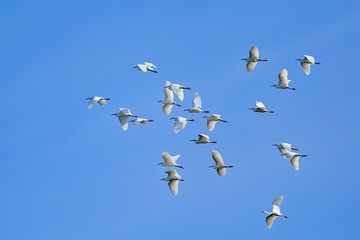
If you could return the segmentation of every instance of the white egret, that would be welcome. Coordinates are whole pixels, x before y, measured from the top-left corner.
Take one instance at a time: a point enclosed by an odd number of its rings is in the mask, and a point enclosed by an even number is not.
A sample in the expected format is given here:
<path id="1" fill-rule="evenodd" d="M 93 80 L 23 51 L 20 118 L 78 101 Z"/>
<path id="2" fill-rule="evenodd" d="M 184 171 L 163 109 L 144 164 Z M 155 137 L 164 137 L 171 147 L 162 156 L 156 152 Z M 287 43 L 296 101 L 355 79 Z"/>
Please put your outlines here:
<path id="1" fill-rule="evenodd" d="M 288 216 L 285 216 L 280 210 L 280 206 L 284 198 L 283 194 L 274 200 L 272 204 L 273 208 L 272 212 L 262 211 L 260 212 L 263 213 L 264 213 L 268 215 L 266 218 L 266 224 L 268 228 L 271 228 L 274 220 L 278 217 L 281 217 L 288 218 Z"/>
<path id="2" fill-rule="evenodd" d="M 184 97 L 184 90 L 191 90 L 191 88 L 189 87 L 185 87 L 179 84 L 173 84 L 173 83 L 168 86 L 165 86 L 174 92 L 176 94 L 180 101 L 183 101 Z"/>
<path id="3" fill-rule="evenodd" d="M 221 115 L 217 114 L 211 114 L 210 116 L 206 116 L 202 117 L 207 119 L 207 127 L 209 131 L 213 131 L 217 122 L 219 121 L 227 123 L 227 121 L 223 119 L 221 119 Z"/>
<path id="4" fill-rule="evenodd" d="M 171 82 L 167 81 L 166 80 L 164 90 L 165 98 L 164 100 L 160 100 L 157 102 L 160 102 L 164 104 L 163 107 L 163 111 L 164 115 L 168 116 L 171 112 L 171 110 L 174 104 L 175 105 L 181 107 L 181 105 L 174 102 L 174 97 L 173 92 L 167 87 L 171 84 L 169 83 Z"/>
<path id="5" fill-rule="evenodd" d="M 178 192 L 178 185 L 179 181 L 185 181 L 181 177 L 176 171 L 177 170 L 171 170 L 164 172 L 168 174 L 169 175 L 165 178 L 164 178 L 160 180 L 167 181 L 168 181 L 168 185 L 172 194 L 175 196 L 177 196 Z"/>
<path id="6" fill-rule="evenodd" d="M 280 143 L 278 144 L 273 144 L 273 146 L 276 146 L 278 150 L 279 150 L 282 156 L 286 159 L 285 153 L 290 152 L 292 151 L 290 150 L 299 151 L 299 149 L 295 148 L 292 147 L 291 144 L 287 143 Z"/>
<path id="7" fill-rule="evenodd" d="M 193 104 L 193 107 L 190 109 L 186 109 L 183 111 L 188 111 L 190 113 L 209 113 L 211 112 L 200 109 L 202 108 L 202 103 L 200 95 L 197 91 L 194 95 L 193 102 L 192 100 Z"/>
<path id="8" fill-rule="evenodd" d="M 267 110 L 265 106 L 262 102 L 258 101 L 256 101 L 256 106 L 255 108 L 251 108 L 248 110 L 253 110 L 255 112 L 266 113 L 264 112 L 270 113 L 274 113 L 274 111 Z"/>
<path id="9" fill-rule="evenodd" d="M 204 134 L 198 134 L 198 139 L 193 139 L 189 141 L 193 141 L 197 144 L 201 144 L 214 143 L 218 143 L 215 141 L 210 141 L 209 139 L 210 137 Z"/>
<path id="10" fill-rule="evenodd" d="M 233 166 L 229 165 L 225 165 L 223 160 L 222 157 L 218 151 L 214 150 L 212 150 L 212 157 L 215 162 L 215 165 L 209 166 L 210 167 L 216 169 L 219 176 L 225 176 L 226 174 L 226 168 L 233 168 Z"/>
<path id="11" fill-rule="evenodd" d="M 174 126 L 174 133 L 178 133 L 185 128 L 188 121 L 195 121 L 194 119 L 190 119 L 178 116 L 175 117 L 169 118 L 175 121 Z"/>
<path id="12" fill-rule="evenodd" d="M 302 157 L 307 157 L 307 155 L 301 154 L 294 152 L 288 151 L 281 155 L 285 156 L 285 159 L 289 161 L 295 170 L 298 171 L 299 169 L 299 158 Z"/>
<path id="13" fill-rule="evenodd" d="M 240 60 L 245 60 L 247 62 L 246 69 L 247 67 L 247 72 L 252 72 L 255 67 L 257 63 L 257 62 L 262 61 L 269 61 L 266 59 L 260 59 L 259 56 L 259 51 L 257 47 L 256 46 L 252 46 L 249 52 L 249 56 L 250 57 L 246 58 Z"/>
<path id="14" fill-rule="evenodd" d="M 162 155 L 163 160 L 164 158 L 164 162 L 159 163 L 158 165 L 167 166 L 171 166 L 180 168 L 184 169 L 184 167 L 177 164 L 176 162 L 180 157 L 180 155 L 172 156 L 168 153 L 167 152 L 163 152 Z"/>
<path id="15" fill-rule="evenodd" d="M 141 118 L 138 117 L 138 118 L 128 121 L 133 123 L 132 124 L 132 125 L 136 125 L 140 124 L 145 125 L 151 123 L 149 122 L 153 122 L 155 121 L 151 119 Z"/>
<path id="16" fill-rule="evenodd" d="M 111 100 L 110 98 L 106 98 L 98 96 L 92 96 L 94 97 L 90 97 L 86 98 L 86 100 L 90 100 L 87 107 L 89 108 L 87 109 L 92 109 L 96 103 L 97 103 L 102 106 L 106 104 L 107 102 L 105 101 L 110 100 Z"/>
<path id="17" fill-rule="evenodd" d="M 140 71 L 145 72 L 149 71 L 155 73 L 159 73 L 154 69 L 158 68 L 153 64 L 148 62 L 144 62 L 143 64 L 138 64 L 134 67 L 132 68 L 135 68 L 139 70 Z"/>
<path id="18" fill-rule="evenodd" d="M 310 73 L 311 68 L 310 67 L 311 64 L 320 64 L 320 62 L 316 62 L 314 58 L 314 57 L 308 55 L 304 55 L 304 58 L 300 59 L 295 59 L 298 61 L 300 61 L 300 63 L 306 75 L 309 75 Z"/>
<path id="19" fill-rule="evenodd" d="M 121 125 L 123 129 L 124 130 L 126 131 L 128 127 L 128 121 L 129 117 L 139 117 L 132 114 L 130 110 L 131 109 L 125 108 L 119 108 L 119 112 L 118 113 L 110 114 L 117 117 L 118 118 Z"/>
<path id="20" fill-rule="evenodd" d="M 289 82 L 293 81 L 291 80 L 289 80 L 288 77 L 288 71 L 285 69 L 284 69 L 278 74 L 279 82 L 280 83 L 272 85 L 271 87 L 274 87 L 278 89 L 285 89 L 296 90 L 296 88 L 289 87 Z"/>

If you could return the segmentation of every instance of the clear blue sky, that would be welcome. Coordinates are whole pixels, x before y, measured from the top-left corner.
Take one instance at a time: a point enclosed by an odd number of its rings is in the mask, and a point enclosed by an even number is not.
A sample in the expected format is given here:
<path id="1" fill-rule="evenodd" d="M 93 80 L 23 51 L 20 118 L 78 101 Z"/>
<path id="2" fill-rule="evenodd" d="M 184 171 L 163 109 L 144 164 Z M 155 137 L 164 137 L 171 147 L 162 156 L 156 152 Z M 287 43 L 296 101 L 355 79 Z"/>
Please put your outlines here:
<path id="1" fill-rule="evenodd" d="M 357 151 L 360 132 L 358 106 L 360 68 L 356 59 L 360 54 L 360 2 L 354 1 L 327 3 L 319 1 L 65 1 L 1 1 L 0 6 L 0 92 L 2 97 L 0 183 L 0 240 L 153 239 L 279 239 L 354 239 L 358 236 L 360 163 Z M 185 96 L 182 108 L 174 107 L 171 115 L 196 118 L 179 134 L 173 134 L 173 122 L 163 115 L 160 103 L 155 102 L 162 99 L 165 80 L 193 87 Z M 160 181 L 168 168 L 158 166 L 163 151 L 181 155 L 179 161 L 186 169 L 177 171 L 186 181 L 179 184 L 179 195 L 173 198 L 165 182 Z M 182 110 L 191 106 L 191 100 L 195 90 L 201 94 L 204 108 L 220 115 L 230 123 L 218 123 L 214 132 L 208 132 L 202 115 L 191 115 Z M 156 120 L 153 124 L 122 130 L 117 119 L 109 114 L 117 112 L 118 107 L 129 107 L 135 114 Z M 288 141 L 309 156 L 300 160 L 300 171 L 296 172 L 271 144 Z M 270 230 L 265 227 L 265 215 L 258 212 L 271 209 L 271 201 L 280 194 L 286 195 L 281 209 L 290 219 L 277 219 Z M 228 164 L 235 165 L 223 179 L 207 166 L 213 164 L 211 149 L 217 149 Z M 252 45 L 257 45 L 261 56 L 271 61 L 258 64 L 252 73 L 246 73 L 244 59 Z M 277 75 L 283 67 L 287 69 L 295 91 L 278 90 L 268 87 L 277 82 Z M 312 55 L 323 64 L 312 66 L 312 75 L 305 75 L 296 59 L 306 54 Z M 113 99 L 106 105 L 88 110 L 85 98 L 95 94 Z M 197 145 L 189 141 L 198 133 L 206 133 L 219 143 L 215 145 Z M 131 68 L 145 60 L 158 65 L 158 74 L 140 72 Z M 262 101 L 276 114 L 259 114 L 249 111 L 257 99 Z"/>

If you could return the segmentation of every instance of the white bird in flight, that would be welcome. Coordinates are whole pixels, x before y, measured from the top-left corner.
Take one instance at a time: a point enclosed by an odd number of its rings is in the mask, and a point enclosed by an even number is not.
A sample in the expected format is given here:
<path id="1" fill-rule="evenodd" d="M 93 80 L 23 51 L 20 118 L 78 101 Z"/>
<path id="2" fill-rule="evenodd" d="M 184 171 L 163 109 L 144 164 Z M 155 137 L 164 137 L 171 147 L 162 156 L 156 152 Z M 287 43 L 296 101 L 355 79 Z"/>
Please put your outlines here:
<path id="1" fill-rule="evenodd" d="M 200 109 L 202 108 L 202 103 L 200 95 L 197 91 L 194 95 L 193 102 L 192 100 L 193 104 L 193 107 L 190 109 L 186 109 L 183 111 L 188 111 L 190 113 L 209 113 L 211 112 Z"/>
<path id="2" fill-rule="evenodd" d="M 274 200 L 272 204 L 273 208 L 272 212 L 262 211 L 260 212 L 263 213 L 264 213 L 268 215 L 266 218 L 266 224 L 268 228 L 271 228 L 274 220 L 278 217 L 281 217 L 288 218 L 288 216 L 285 216 L 280 210 L 280 206 L 284 198 L 283 194 Z"/>
<path id="3" fill-rule="evenodd" d="M 302 157 L 307 157 L 307 155 L 301 154 L 294 152 L 288 151 L 286 152 L 282 155 L 286 157 L 284 158 L 289 161 L 295 170 L 298 171 L 299 169 L 299 158 Z"/>
<path id="4" fill-rule="evenodd" d="M 255 67 L 257 63 L 257 62 L 262 61 L 269 61 L 266 59 L 260 59 L 259 56 L 259 51 L 257 47 L 256 46 L 252 46 L 249 52 L 249 56 L 250 57 L 246 58 L 240 60 L 245 60 L 247 62 L 246 69 L 247 67 L 247 72 L 252 72 Z"/>
<path id="5" fill-rule="evenodd" d="M 173 167 L 176 167 L 184 169 L 184 167 L 177 164 L 176 162 L 180 157 L 180 155 L 172 156 L 168 153 L 167 152 L 163 152 L 162 155 L 162 159 L 163 157 L 164 162 L 159 163 L 158 165 Z"/>
<path id="6" fill-rule="evenodd" d="M 201 144 L 214 143 L 218 143 L 215 141 L 210 141 L 209 139 L 210 137 L 204 134 L 198 134 L 198 139 L 193 139 L 189 141 L 193 141 L 197 144 Z"/>
<path id="7" fill-rule="evenodd" d="M 130 110 L 131 109 L 125 108 L 119 108 L 119 112 L 118 113 L 110 114 L 117 117 L 118 118 L 121 125 L 123 129 L 124 130 L 126 131 L 128 127 L 128 121 L 129 117 L 139 117 L 132 114 Z"/>
<path id="8" fill-rule="evenodd" d="M 213 131 L 217 122 L 219 121 L 227 123 L 227 121 L 223 119 L 221 119 L 221 115 L 217 114 L 211 114 L 210 116 L 206 116 L 202 117 L 207 119 L 207 127 L 209 131 Z"/>
<path id="9" fill-rule="evenodd" d="M 110 98 L 106 98 L 98 96 L 92 96 L 94 97 L 90 97 L 86 98 L 86 100 L 90 100 L 87 107 L 89 108 L 87 109 L 92 109 L 96 103 L 97 103 L 102 106 L 106 104 L 107 102 L 105 101 L 110 100 L 111 100 Z"/>
<path id="10" fill-rule="evenodd" d="M 178 133 L 185 128 L 188 121 L 195 121 L 194 119 L 190 119 L 178 116 L 174 117 L 170 118 L 170 119 L 175 121 L 174 126 L 174 133 Z"/>
<path id="11" fill-rule="evenodd" d="M 181 177 L 176 171 L 177 170 L 171 170 L 164 172 L 168 174 L 169 175 L 165 178 L 164 178 L 160 180 L 167 181 L 168 181 L 168 185 L 172 194 L 175 196 L 177 196 L 178 192 L 178 185 L 179 181 L 185 181 Z"/>
<path id="12" fill-rule="evenodd" d="M 135 68 L 139 70 L 140 71 L 145 72 L 149 71 L 155 73 L 159 73 L 154 69 L 158 68 L 153 64 L 148 62 L 144 62 L 143 64 L 138 64 L 134 67 L 132 68 Z"/>
<path id="13" fill-rule="evenodd" d="M 268 110 L 266 108 L 264 104 L 260 101 L 256 101 L 256 106 L 255 108 L 251 108 L 248 110 L 253 110 L 255 112 L 266 113 L 264 112 L 270 113 L 274 113 L 274 111 Z"/>
<path id="14" fill-rule="evenodd" d="M 175 84 L 171 83 L 170 85 L 166 86 L 168 88 L 174 92 L 176 94 L 180 101 L 183 101 L 184 97 L 184 90 L 191 90 L 191 88 L 189 87 L 185 87 L 179 84 Z"/>
<path id="15" fill-rule="evenodd" d="M 308 55 L 304 55 L 304 58 L 300 59 L 296 59 L 296 60 L 301 62 L 300 63 L 306 75 L 309 75 L 311 70 L 310 65 L 313 64 L 320 64 L 320 62 L 316 62 L 314 58 L 314 57 Z"/>
<path id="16" fill-rule="evenodd" d="M 163 107 L 163 111 L 164 115 L 168 116 L 171 112 L 173 105 L 175 105 L 181 107 L 181 105 L 174 102 L 174 97 L 173 92 L 167 87 L 171 84 L 169 83 L 171 82 L 167 81 L 166 80 L 164 90 L 165 98 L 164 100 L 160 100 L 157 102 L 160 102 L 164 104 Z"/>
<path id="17" fill-rule="evenodd" d="M 155 121 L 151 119 L 141 118 L 138 117 L 138 118 L 130 120 L 129 122 L 132 122 L 132 125 L 135 125 L 133 126 L 141 124 L 144 125 L 151 123 L 149 122 L 153 122 Z"/>
<path id="18" fill-rule="evenodd" d="M 293 150 L 295 151 L 299 151 L 299 149 L 297 148 L 293 148 L 291 144 L 287 143 L 281 143 L 277 144 L 273 144 L 273 146 L 276 146 L 278 150 L 279 150 L 282 156 L 286 159 L 285 153 L 290 152 Z"/>
<path id="19" fill-rule="evenodd" d="M 296 90 L 296 88 L 289 87 L 289 82 L 293 81 L 291 80 L 289 80 L 288 77 L 288 71 L 285 69 L 284 69 L 278 74 L 279 82 L 280 83 L 272 85 L 271 87 L 274 87 L 278 89 L 285 89 Z"/>
<path id="20" fill-rule="evenodd" d="M 219 176 L 225 176 L 226 174 L 226 168 L 233 168 L 233 166 L 229 165 L 225 165 L 223 160 L 222 157 L 218 151 L 214 150 L 212 150 L 212 157 L 215 162 L 215 165 L 209 166 L 210 167 L 216 169 Z"/>

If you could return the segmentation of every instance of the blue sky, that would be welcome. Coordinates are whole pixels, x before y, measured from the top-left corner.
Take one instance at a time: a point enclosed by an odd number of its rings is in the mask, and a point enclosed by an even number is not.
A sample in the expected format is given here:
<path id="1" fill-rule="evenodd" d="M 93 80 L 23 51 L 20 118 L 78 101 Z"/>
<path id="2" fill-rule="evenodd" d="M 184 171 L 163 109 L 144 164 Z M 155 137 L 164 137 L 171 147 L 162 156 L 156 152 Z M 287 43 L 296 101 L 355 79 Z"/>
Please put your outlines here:
<path id="1" fill-rule="evenodd" d="M 356 58 L 359 54 L 360 29 L 359 25 L 360 3 L 354 1 L 327 3 L 312 1 L 170 1 L 89 1 L 1 1 L 0 6 L 0 91 L 2 98 L 0 188 L 0 239 L 7 239 L 164 239 L 170 236 L 174 239 L 220 239 L 312 239 L 354 239 L 358 235 L 357 226 L 360 209 L 358 157 L 356 153 L 359 132 L 358 96 L 360 71 Z M 173 134 L 173 122 L 163 115 L 159 100 L 163 98 L 163 86 L 166 80 L 192 87 L 185 95 L 182 108 L 174 107 L 171 115 L 195 118 L 180 134 Z M 181 155 L 179 161 L 186 169 L 177 171 L 186 181 L 180 184 L 179 196 L 173 198 L 165 182 L 160 181 L 168 168 L 158 166 L 163 151 Z M 191 98 L 196 91 L 201 94 L 204 109 L 221 114 L 228 124 L 218 123 L 214 132 L 208 132 L 202 115 L 191 115 L 182 110 L 191 106 Z M 112 115 L 119 107 L 129 107 L 135 115 L 155 119 L 154 124 L 132 127 L 125 133 Z M 271 144 L 288 141 L 309 156 L 300 160 L 300 171 L 296 172 Z M 265 216 L 258 211 L 270 210 L 273 199 L 281 194 L 286 195 L 281 209 L 290 219 L 277 219 L 270 230 L 265 227 Z M 218 149 L 227 163 L 235 166 L 222 179 L 208 166 L 213 164 L 211 149 Z M 246 72 L 244 59 L 252 45 L 258 46 L 261 56 L 270 61 L 259 63 L 252 73 Z M 278 81 L 277 75 L 283 67 L 287 69 L 295 91 L 284 91 L 268 87 Z M 312 55 L 323 64 L 314 66 L 310 75 L 305 75 L 296 59 L 306 54 Z M 88 110 L 85 98 L 94 95 L 112 98 L 107 105 Z M 158 66 L 158 74 L 138 72 L 131 67 L 148 60 Z M 219 143 L 215 145 L 196 145 L 188 140 L 195 138 L 197 133 L 206 133 Z M 257 99 L 262 101 L 276 114 L 259 114 L 249 111 Z"/>

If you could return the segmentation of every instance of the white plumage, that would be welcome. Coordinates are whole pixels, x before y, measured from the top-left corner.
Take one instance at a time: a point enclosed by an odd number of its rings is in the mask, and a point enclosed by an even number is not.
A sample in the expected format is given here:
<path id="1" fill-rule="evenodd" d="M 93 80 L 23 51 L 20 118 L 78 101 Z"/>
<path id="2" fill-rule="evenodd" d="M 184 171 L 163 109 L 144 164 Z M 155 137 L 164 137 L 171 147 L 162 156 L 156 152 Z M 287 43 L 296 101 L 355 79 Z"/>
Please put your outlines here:
<path id="1" fill-rule="evenodd" d="M 226 168 L 233 168 L 233 166 L 225 165 L 223 159 L 221 155 L 218 151 L 214 150 L 212 150 L 212 157 L 215 162 L 215 165 L 209 166 L 210 167 L 216 169 L 219 176 L 225 176 L 226 174 Z"/>

